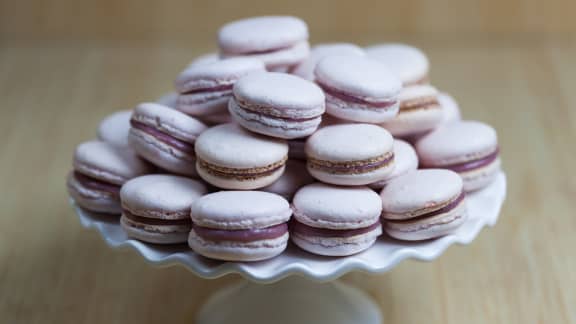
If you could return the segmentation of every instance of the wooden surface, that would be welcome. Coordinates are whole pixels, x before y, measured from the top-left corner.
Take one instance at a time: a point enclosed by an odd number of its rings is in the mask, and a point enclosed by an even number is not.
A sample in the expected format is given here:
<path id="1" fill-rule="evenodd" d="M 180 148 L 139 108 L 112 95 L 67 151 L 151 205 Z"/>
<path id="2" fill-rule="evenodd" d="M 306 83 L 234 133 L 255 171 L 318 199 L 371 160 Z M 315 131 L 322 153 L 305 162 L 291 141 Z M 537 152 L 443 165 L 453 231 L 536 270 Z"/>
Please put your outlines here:
<path id="1" fill-rule="evenodd" d="M 149 266 L 133 251 L 110 250 L 97 234 L 83 229 L 68 205 L 64 182 L 70 168 L 72 151 L 79 142 L 93 138 L 98 121 L 116 109 L 130 108 L 141 101 L 152 100 L 170 89 L 174 76 L 189 60 L 211 46 L 188 43 L 88 42 L 19 42 L 4 42 L 0 48 L 0 258 L 0 323 L 190 323 L 203 300 L 216 289 L 239 278 L 203 280 L 179 267 L 160 269 Z M 483 231 L 476 241 L 465 247 L 452 247 L 433 263 L 405 262 L 387 274 L 371 275 L 357 273 L 346 276 L 346 280 L 366 289 L 377 300 L 389 323 L 436 323 L 449 324 L 472 323 L 576 323 L 576 215 L 576 178 L 574 174 L 576 127 L 576 43 L 572 37 L 462 37 L 405 39 L 427 50 L 432 62 L 432 80 L 439 88 L 451 93 L 460 101 L 465 117 L 489 122 L 498 129 L 509 186 L 508 199 L 496 228 Z M 372 34 L 357 41 L 379 39 Z"/>

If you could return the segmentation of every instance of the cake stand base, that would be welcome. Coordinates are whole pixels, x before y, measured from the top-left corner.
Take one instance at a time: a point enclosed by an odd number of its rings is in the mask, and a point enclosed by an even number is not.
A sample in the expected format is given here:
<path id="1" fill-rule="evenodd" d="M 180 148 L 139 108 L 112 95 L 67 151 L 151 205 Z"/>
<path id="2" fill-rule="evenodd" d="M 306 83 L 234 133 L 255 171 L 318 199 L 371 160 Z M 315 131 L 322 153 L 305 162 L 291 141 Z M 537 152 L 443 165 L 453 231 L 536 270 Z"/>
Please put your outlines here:
<path id="1" fill-rule="evenodd" d="M 359 323 L 366 324 L 382 324 L 382 317 L 376 303 L 366 294 L 360 290 L 340 282 L 316 283 L 297 276 L 291 276 L 273 284 L 262 285 L 250 282 L 244 282 L 227 287 L 213 294 L 199 311 L 196 323 L 201 324 L 251 324 L 266 323 L 285 324 L 301 323 L 329 324 Z"/>

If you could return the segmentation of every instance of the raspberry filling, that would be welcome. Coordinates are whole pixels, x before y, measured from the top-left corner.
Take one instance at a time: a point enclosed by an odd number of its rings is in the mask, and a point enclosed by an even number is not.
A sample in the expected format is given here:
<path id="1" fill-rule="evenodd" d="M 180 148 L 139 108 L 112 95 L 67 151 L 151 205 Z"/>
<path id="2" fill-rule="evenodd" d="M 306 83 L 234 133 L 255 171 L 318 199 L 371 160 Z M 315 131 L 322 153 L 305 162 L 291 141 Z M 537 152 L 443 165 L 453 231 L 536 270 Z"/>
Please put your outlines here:
<path id="1" fill-rule="evenodd" d="M 119 195 L 120 190 L 121 186 L 105 182 L 88 176 L 75 171 L 73 175 L 76 180 L 83 186 L 90 189 L 107 192 L 115 195 Z"/>
<path id="2" fill-rule="evenodd" d="M 346 102 L 360 104 L 369 106 L 373 108 L 389 108 L 395 105 L 399 101 L 394 100 L 369 101 L 365 99 L 355 96 L 349 94 L 340 90 L 326 85 L 316 80 L 316 82 L 324 91 L 327 94 L 334 97 Z"/>
<path id="3" fill-rule="evenodd" d="M 147 134 L 166 144 L 171 146 L 185 153 L 194 155 L 194 145 L 176 138 L 173 136 L 169 135 L 143 123 L 133 120 L 130 121 L 132 127 L 146 133 Z"/>
<path id="4" fill-rule="evenodd" d="M 194 232 L 200 237 L 208 241 L 219 242 L 224 241 L 245 242 L 249 242 L 279 238 L 288 232 L 288 226 L 285 222 L 281 224 L 275 225 L 269 227 L 249 229 L 233 230 L 227 230 L 210 228 L 199 226 L 194 224 L 193 227 Z"/>
<path id="5" fill-rule="evenodd" d="M 164 225 L 168 226 L 173 225 L 187 225 L 191 226 L 192 223 L 190 218 L 188 217 L 184 219 L 164 219 L 144 217 L 135 215 L 128 211 L 123 208 L 123 215 L 127 218 L 135 222 L 144 224 L 149 225 L 160 225 L 160 226 Z"/>
<path id="6" fill-rule="evenodd" d="M 355 229 L 347 229 L 339 230 L 335 229 L 319 228 L 314 227 L 304 224 L 293 219 L 290 224 L 290 231 L 303 235 L 318 237 L 324 237 L 328 238 L 335 237 L 350 237 L 368 233 L 376 229 L 381 225 L 380 221 L 377 222 L 367 227 Z"/>
<path id="7" fill-rule="evenodd" d="M 448 212 L 456 208 L 464 199 L 466 195 L 464 191 L 459 194 L 458 197 L 443 207 L 425 214 L 417 216 L 413 218 L 401 220 L 394 219 L 392 220 L 387 220 L 387 221 L 396 223 L 411 222 L 432 217 L 440 214 Z M 384 213 L 383 218 L 386 218 L 386 215 Z"/>

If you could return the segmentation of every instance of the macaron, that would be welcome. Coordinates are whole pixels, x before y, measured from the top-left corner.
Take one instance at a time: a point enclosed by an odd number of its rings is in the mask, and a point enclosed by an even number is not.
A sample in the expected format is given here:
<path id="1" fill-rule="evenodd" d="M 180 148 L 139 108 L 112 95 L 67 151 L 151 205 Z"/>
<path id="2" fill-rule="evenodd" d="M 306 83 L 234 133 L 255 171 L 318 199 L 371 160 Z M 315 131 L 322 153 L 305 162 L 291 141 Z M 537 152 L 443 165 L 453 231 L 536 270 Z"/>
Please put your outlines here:
<path id="1" fill-rule="evenodd" d="M 395 166 L 393 171 L 385 179 L 369 184 L 369 187 L 373 189 L 378 190 L 382 189 L 389 181 L 397 177 L 412 171 L 416 170 L 418 167 L 418 157 L 414 148 L 409 143 L 399 139 L 395 139 L 393 144 L 394 150 L 394 160 Z"/>
<path id="2" fill-rule="evenodd" d="M 211 52 L 209 53 L 203 54 L 197 57 L 191 61 L 188 65 L 188 67 L 203 65 L 212 63 L 216 62 L 220 60 L 219 54 L 215 52 Z"/>
<path id="3" fill-rule="evenodd" d="M 322 128 L 308 138 L 305 149 L 307 157 L 307 167 L 312 176 L 323 182 L 339 185 L 365 185 L 386 179 L 394 171 L 393 139 L 389 132 L 379 126 L 368 124 L 343 124 L 327 126 Z"/>
<path id="4" fill-rule="evenodd" d="M 178 95 L 176 92 L 170 92 L 158 98 L 155 102 L 158 104 L 172 108 L 176 108 L 177 103 Z"/>
<path id="5" fill-rule="evenodd" d="M 256 261 L 268 259 L 281 254 L 286 248 L 289 236 L 287 223 L 292 213 L 289 203 L 282 197 L 272 193 L 257 191 L 221 191 L 204 196 L 193 203 L 191 209 L 191 216 L 193 224 L 188 241 L 189 245 L 196 253 L 209 258 L 228 261 Z"/>
<path id="6" fill-rule="evenodd" d="M 365 54 L 362 48 L 354 44 L 348 43 L 327 43 L 325 44 L 318 44 L 311 49 L 310 54 L 306 60 L 299 64 L 291 70 L 291 73 L 311 81 L 314 81 L 314 70 L 318 62 L 323 58 L 332 55 L 364 56 Z"/>
<path id="7" fill-rule="evenodd" d="M 442 108 L 443 114 L 443 118 L 441 124 L 451 123 L 452 122 L 461 120 L 461 114 L 459 106 L 456 100 L 450 95 L 446 93 L 441 92 L 438 96 L 438 100 Z"/>
<path id="8" fill-rule="evenodd" d="M 474 191 L 485 187 L 493 181 L 501 169 L 501 162 L 499 154 L 499 149 L 496 131 L 489 125 L 475 121 L 459 121 L 446 124 L 419 139 L 415 146 L 420 162 L 420 168 L 440 168 L 452 170 L 460 174 L 464 181 L 464 187 L 466 191 Z"/>
<path id="9" fill-rule="evenodd" d="M 438 91 L 434 87 L 427 85 L 417 85 L 404 88 L 399 95 L 400 107 L 398 115 L 393 119 L 380 124 L 385 128 L 395 137 L 410 137 L 416 135 L 422 134 L 433 129 L 441 123 L 444 116 L 443 110 L 438 98 Z"/>
<path id="10" fill-rule="evenodd" d="M 150 243 L 167 244 L 186 243 L 192 224 L 190 216 L 190 210 L 192 203 L 208 192 L 205 185 L 198 181 L 184 177 L 171 175 L 147 175 L 128 181 L 122 188 L 120 193 L 122 208 L 121 226 L 129 237 Z"/>
<path id="11" fill-rule="evenodd" d="M 224 121 L 229 120 L 228 114 L 228 102 L 232 95 L 232 89 L 235 83 L 242 77 L 251 73 L 260 72 L 265 72 L 265 66 L 261 61 L 254 58 L 237 57 L 188 67 L 176 78 L 175 85 L 179 94 L 177 100 L 176 108 L 181 111 L 189 115 L 200 118 L 205 118 L 214 121 Z"/>
<path id="12" fill-rule="evenodd" d="M 79 206 L 91 211 L 112 214 L 121 214 L 119 193 L 121 186 L 129 180 L 153 171 L 151 166 L 139 158 L 134 151 L 127 147 L 119 147 L 106 142 L 98 141 L 91 141 L 80 144 L 75 151 L 73 161 L 73 170 L 67 177 L 67 188 L 70 195 Z"/>
<path id="13" fill-rule="evenodd" d="M 365 48 L 367 56 L 379 60 L 388 66 L 397 76 L 402 82 L 406 86 L 421 84 L 427 84 L 429 81 L 429 61 L 424 52 L 417 48 L 406 44 L 390 43 L 386 44 L 376 45 Z"/>
<path id="14" fill-rule="evenodd" d="M 309 53 L 308 30 L 306 23 L 299 18 L 288 16 L 261 16 L 234 21 L 223 26 L 218 32 L 218 40 L 221 57 L 246 56 L 257 58 L 263 61 L 268 70 L 286 70 L 306 59 Z"/>
<path id="15" fill-rule="evenodd" d="M 380 123 L 392 119 L 397 114 L 399 107 L 398 96 L 402 87 L 400 80 L 383 64 L 373 59 L 359 56 L 345 56 L 336 55 L 326 57 L 319 62 L 315 69 L 315 81 L 323 89 L 326 96 L 326 107 L 327 113 L 338 118 L 357 122 L 372 123 Z"/>
<path id="16" fill-rule="evenodd" d="M 211 128 L 201 134 L 196 141 L 197 170 L 200 177 L 214 186 L 225 189 L 251 190 L 264 187 L 276 181 L 284 172 L 289 147 L 285 141 L 264 136 L 249 132 L 235 124 L 222 124 Z"/>
<path id="17" fill-rule="evenodd" d="M 345 256 L 355 254 L 365 250 L 374 244 L 378 236 L 382 234 L 380 218 L 382 210 L 382 202 L 378 194 L 365 186 L 355 187 L 342 187 L 319 183 L 314 183 L 301 188 L 294 197 L 293 202 L 294 217 L 291 223 L 291 240 L 302 249 L 315 254 L 327 256 Z"/>
<path id="18" fill-rule="evenodd" d="M 129 147 L 128 136 L 130 128 L 130 119 L 132 114 L 132 110 L 123 110 L 114 113 L 108 116 L 101 121 L 98 127 L 97 135 L 98 139 L 120 147 Z"/>
<path id="19" fill-rule="evenodd" d="M 315 179 L 308 173 L 305 162 L 294 160 L 287 160 L 285 171 L 280 178 L 273 183 L 259 190 L 277 194 L 290 201 L 295 193 L 302 187 L 305 185 L 315 182 Z"/>
<path id="20" fill-rule="evenodd" d="M 325 110 L 325 100 L 324 93 L 316 84 L 290 74 L 270 72 L 248 74 L 236 82 L 233 89 L 233 99 L 229 103 L 229 111 L 235 121 L 247 129 L 257 133 L 279 138 L 290 139 L 309 136 L 318 128 Z"/>
<path id="21" fill-rule="evenodd" d="M 195 119 L 183 113 L 168 107 L 153 103 L 143 103 L 136 108 L 132 115 L 129 139 L 132 146 L 141 157 L 161 168 L 175 173 L 190 176 L 196 176 L 195 163 L 194 143 L 199 134 L 207 129 L 206 125 Z"/>
<path id="22" fill-rule="evenodd" d="M 396 239 L 412 241 L 431 239 L 443 236 L 452 233 L 462 225 L 467 217 L 466 203 L 462 180 L 457 173 L 449 170 L 439 169 L 427 169 L 414 171 L 392 179 L 380 193 L 383 205 L 382 216 L 384 220 L 384 231 Z"/>

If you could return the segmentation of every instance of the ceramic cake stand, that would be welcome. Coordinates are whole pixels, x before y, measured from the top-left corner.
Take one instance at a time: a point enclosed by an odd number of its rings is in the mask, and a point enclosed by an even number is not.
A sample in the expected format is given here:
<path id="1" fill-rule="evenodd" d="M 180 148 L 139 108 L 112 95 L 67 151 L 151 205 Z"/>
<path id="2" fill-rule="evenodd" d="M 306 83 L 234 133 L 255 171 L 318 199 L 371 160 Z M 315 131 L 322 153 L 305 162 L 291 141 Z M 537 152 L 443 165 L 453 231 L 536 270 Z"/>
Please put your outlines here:
<path id="1" fill-rule="evenodd" d="M 506 194 L 506 177 L 502 172 L 489 187 L 468 195 L 469 218 L 456 233 L 434 240 L 419 242 L 403 242 L 383 236 L 369 249 L 357 255 L 341 258 L 315 256 L 290 245 L 285 253 L 270 260 L 250 263 L 220 262 L 207 259 L 196 254 L 184 245 L 178 246 L 151 245 L 127 238 L 119 224 L 118 218 L 91 213 L 74 206 L 83 226 L 98 230 L 108 245 L 114 248 L 130 247 L 136 250 L 150 263 L 161 266 L 182 265 L 198 276 L 209 279 L 233 273 L 239 274 L 248 280 L 216 292 L 206 303 L 199 312 L 196 323 L 203 324 L 311 323 L 320 324 L 361 323 L 365 324 L 382 323 L 382 316 L 377 305 L 364 293 L 358 289 L 334 280 L 348 272 L 358 270 L 374 273 L 386 272 L 403 260 L 410 258 L 427 261 L 433 260 L 454 243 L 469 244 L 485 226 L 493 226 L 496 222 Z"/>

